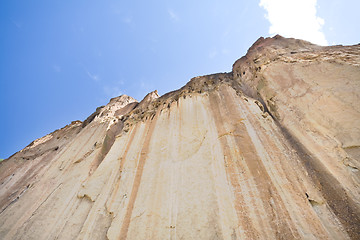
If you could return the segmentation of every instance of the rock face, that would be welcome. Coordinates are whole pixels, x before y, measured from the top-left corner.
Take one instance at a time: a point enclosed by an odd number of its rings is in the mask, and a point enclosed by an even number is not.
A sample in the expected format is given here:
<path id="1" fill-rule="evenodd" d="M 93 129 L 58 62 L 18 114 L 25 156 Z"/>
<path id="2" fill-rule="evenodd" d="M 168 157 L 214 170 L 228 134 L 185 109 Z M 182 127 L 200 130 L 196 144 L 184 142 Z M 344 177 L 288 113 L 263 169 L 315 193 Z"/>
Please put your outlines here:
<path id="1" fill-rule="evenodd" d="M 194 78 L 182 88 L 159 97 L 156 91 L 149 94 L 139 103 L 125 95 L 112 99 L 108 105 L 100 108 L 83 122 L 77 121 L 38 140 L 0 164 L 0 239 L 360 239 L 360 57 L 360 45 L 321 47 L 304 41 L 276 36 L 268 39 L 260 38 L 241 59 L 235 62 L 232 72 Z"/>

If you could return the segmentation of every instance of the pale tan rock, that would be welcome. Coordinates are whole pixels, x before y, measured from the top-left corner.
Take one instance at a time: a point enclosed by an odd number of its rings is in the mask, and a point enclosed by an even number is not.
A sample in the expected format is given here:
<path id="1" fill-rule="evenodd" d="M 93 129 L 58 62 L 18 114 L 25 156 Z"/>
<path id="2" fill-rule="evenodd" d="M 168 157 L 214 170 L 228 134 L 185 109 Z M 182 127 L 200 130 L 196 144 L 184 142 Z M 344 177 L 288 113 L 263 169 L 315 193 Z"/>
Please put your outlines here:
<path id="1" fill-rule="evenodd" d="M 194 78 L 182 88 L 159 97 L 156 91 L 149 94 L 139 103 L 126 95 L 112 99 L 108 105 L 100 108 L 84 122 L 77 121 L 40 139 L 0 164 L 0 239 L 360 239 L 359 187 L 360 105 L 360 45 L 346 46 L 320 47 L 304 41 L 278 37 L 260 39 L 251 47 L 246 55 L 235 63 L 232 72 Z"/>

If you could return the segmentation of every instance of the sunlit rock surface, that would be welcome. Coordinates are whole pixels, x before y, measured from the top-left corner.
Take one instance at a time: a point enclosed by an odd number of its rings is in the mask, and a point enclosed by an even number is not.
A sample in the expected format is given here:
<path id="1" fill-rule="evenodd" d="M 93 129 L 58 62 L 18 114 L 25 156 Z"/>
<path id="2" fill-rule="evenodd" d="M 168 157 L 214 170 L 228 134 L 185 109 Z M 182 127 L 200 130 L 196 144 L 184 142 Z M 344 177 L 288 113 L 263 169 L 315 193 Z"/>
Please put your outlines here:
<path id="1" fill-rule="evenodd" d="M 321 47 L 304 41 L 276 36 L 268 39 L 261 38 L 249 49 L 248 54 L 234 63 L 232 72 L 194 78 L 182 88 L 159 97 L 156 91 L 148 94 L 140 103 L 125 95 L 112 99 L 108 105 L 99 108 L 84 122 L 76 121 L 65 127 L 35 141 L 26 148 L 0 163 L 0 239 L 360 239 L 360 163 L 360 45 Z"/>

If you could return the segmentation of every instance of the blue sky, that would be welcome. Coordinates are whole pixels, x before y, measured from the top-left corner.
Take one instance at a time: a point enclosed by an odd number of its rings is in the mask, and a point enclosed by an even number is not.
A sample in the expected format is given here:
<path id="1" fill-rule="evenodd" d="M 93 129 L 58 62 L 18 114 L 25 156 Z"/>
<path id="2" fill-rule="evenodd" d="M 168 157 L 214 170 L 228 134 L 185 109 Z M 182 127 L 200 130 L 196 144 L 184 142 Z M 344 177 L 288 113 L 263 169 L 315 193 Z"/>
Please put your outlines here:
<path id="1" fill-rule="evenodd" d="M 231 67 L 234 61 L 244 55 L 253 42 L 261 36 L 267 37 L 279 33 L 285 36 L 301 38 L 325 45 L 341 44 L 346 45 L 360 43 L 360 18 L 358 12 L 360 5 L 358 0 L 268 0 L 246 1 L 236 0 L 178 1 L 116 1 L 112 0 L 94 1 L 85 0 L 71 1 L 46 1 L 4 0 L 0 4 L 0 158 L 6 158 L 25 147 L 32 141 L 68 124 L 74 120 L 84 120 L 99 106 L 106 104 L 111 97 L 126 94 L 140 100 L 149 92 L 157 89 L 161 94 L 180 88 L 192 77 L 219 72 L 231 71 Z"/>

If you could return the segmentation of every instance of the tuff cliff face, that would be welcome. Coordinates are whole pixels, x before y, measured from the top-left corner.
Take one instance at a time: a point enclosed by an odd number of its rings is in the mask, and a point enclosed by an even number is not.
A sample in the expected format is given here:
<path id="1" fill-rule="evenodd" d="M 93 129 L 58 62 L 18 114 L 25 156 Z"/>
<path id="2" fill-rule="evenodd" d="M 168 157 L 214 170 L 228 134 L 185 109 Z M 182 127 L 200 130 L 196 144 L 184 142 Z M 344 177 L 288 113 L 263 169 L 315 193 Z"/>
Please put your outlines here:
<path id="1" fill-rule="evenodd" d="M 360 45 L 321 47 L 304 41 L 277 36 L 266 39 L 260 38 L 241 59 L 235 62 L 232 72 L 194 78 L 182 88 L 159 97 L 156 91 L 148 94 L 140 103 L 125 95 L 112 99 L 108 105 L 100 108 L 83 122 L 77 121 L 36 141 L 0 164 L 0 235 L 2 239 L 360 239 L 360 105 Z"/>

